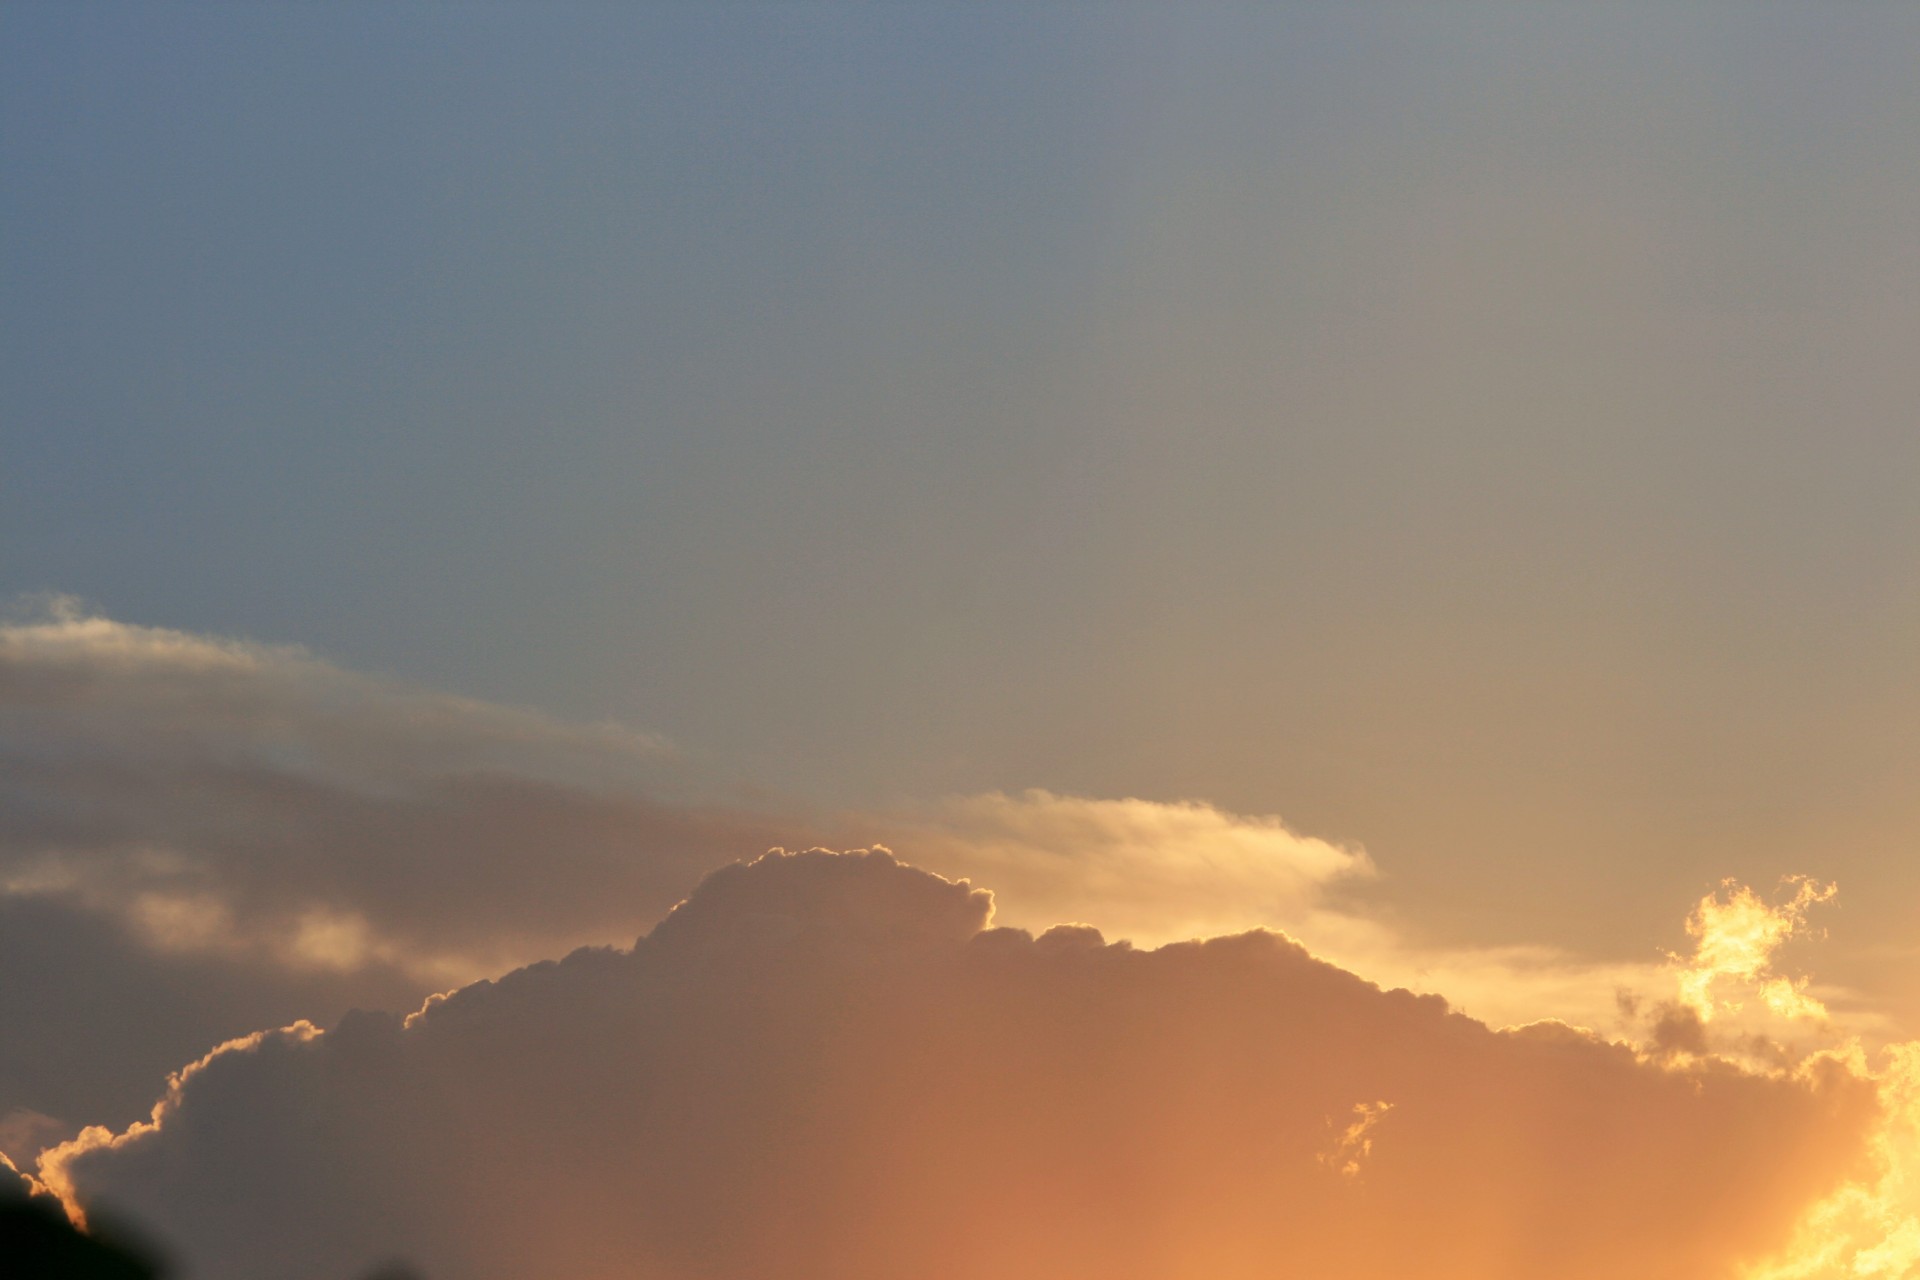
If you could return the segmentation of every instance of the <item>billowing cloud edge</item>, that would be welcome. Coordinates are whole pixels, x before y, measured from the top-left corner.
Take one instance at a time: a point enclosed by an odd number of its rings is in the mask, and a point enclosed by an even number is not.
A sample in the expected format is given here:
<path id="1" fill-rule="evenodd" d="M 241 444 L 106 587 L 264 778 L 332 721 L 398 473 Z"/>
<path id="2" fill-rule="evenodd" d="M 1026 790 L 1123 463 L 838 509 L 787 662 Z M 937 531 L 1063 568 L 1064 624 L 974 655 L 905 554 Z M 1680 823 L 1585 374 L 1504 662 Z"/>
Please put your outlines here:
<path id="1" fill-rule="evenodd" d="M 1638 1044 L 1608 1043 L 1590 1031 L 1550 1020 L 1501 1032 L 1533 1042 L 1588 1046 L 1580 1051 L 1625 1053 L 1642 1070 L 1698 1082 L 1742 1078 L 1821 1096 L 1850 1088 L 1873 1097 L 1872 1106 L 1851 1112 L 1859 1126 L 1859 1154 L 1848 1175 L 1796 1209 L 1799 1221 L 1783 1246 L 1725 1273 L 1746 1280 L 1836 1280 L 1842 1276 L 1902 1278 L 1920 1256 L 1920 1225 L 1911 1212 L 1920 1149 L 1920 1045 L 1894 1045 L 1875 1055 L 1833 1028 L 1804 982 L 1773 972 L 1772 955 L 1806 926 L 1807 909 L 1833 896 L 1831 886 L 1792 880 L 1776 903 L 1734 884 L 1700 901 L 1689 919 L 1693 954 L 1671 957 L 1666 974 L 1673 997 L 1646 1012 L 1647 1037 Z M 120 1133 L 94 1128 L 42 1157 L 37 1176 L 83 1222 L 84 1198 L 74 1170 L 163 1141 L 207 1073 L 271 1050 L 281 1054 L 324 1045 L 330 1034 L 305 1023 L 236 1039 L 175 1074 L 151 1118 Z M 725 899 L 737 928 L 778 941 L 792 926 L 774 926 L 797 908 L 760 869 L 804 864 L 807 859 L 864 860 L 908 872 L 883 851 L 837 855 L 819 849 L 805 855 L 777 853 L 715 873 L 640 944 L 669 945 L 683 936 L 702 946 L 720 945 L 699 935 L 715 901 Z M 1327 1141 L 1316 1159 L 1340 1179 L 1360 1179 L 1373 1157 L 1375 1138 L 1390 1132 L 1397 1099 L 1365 1097 L 1354 1102 L 1344 1120 L 1330 1115 Z M 989 930 L 992 897 L 964 882 L 938 882 L 954 892 L 932 916 L 910 920 L 911 928 L 950 944 L 991 934 L 1031 938 L 1024 931 Z M 437 997 L 398 1026 L 397 1035 L 413 1034 L 453 1011 L 485 1010 L 493 992 L 525 987 L 550 965 Z M 1113 951 L 1095 930 L 1070 925 L 1041 936 L 1054 950 Z M 882 909 L 867 917 L 830 902 L 798 911 L 815 922 L 828 910 L 835 930 L 856 932 L 888 917 Z M 1783 1023 L 1775 1032 L 1813 1031 L 1826 1042 L 1809 1049 L 1755 1030 L 1754 1011 Z M 1188 942 L 1135 955 L 1185 955 L 1201 944 Z M 1255 934 L 1300 952 L 1297 944 L 1276 934 Z M 1783 981 L 1794 997 L 1766 999 Z M 609 963 L 636 952 L 611 952 Z"/>
<path id="2" fill-rule="evenodd" d="M 818 819 L 720 813 L 699 856 L 650 881 L 655 900 L 673 901 L 675 881 L 741 855 L 741 841 L 804 825 L 837 827 L 864 843 L 882 834 L 919 865 L 1004 886 L 1000 920 L 1033 928 L 1075 918 L 1149 942 L 1263 926 L 1282 928 L 1322 955 L 1385 984 L 1438 993 L 1498 1026 L 1554 1019 L 1616 1035 L 1667 1061 L 1715 1056 L 1764 1072 L 1835 1060 L 1885 1094 L 1889 1123 L 1874 1145 L 1886 1175 L 1836 1196 L 1798 1262 L 1754 1274 L 1791 1280 L 1819 1275 L 1841 1223 L 1858 1238 L 1845 1264 L 1892 1277 L 1920 1253 L 1920 1228 L 1899 1206 L 1910 1203 L 1912 1054 L 1878 1027 L 1834 1028 L 1825 1009 L 1834 992 L 1771 971 L 1767 958 L 1833 890 L 1811 881 L 1795 882 L 1777 905 L 1735 886 L 1702 901 L 1690 922 L 1696 954 L 1621 965 L 1590 965 L 1548 947 L 1422 950 L 1367 915 L 1325 906 L 1324 888 L 1377 875 L 1365 851 L 1296 833 L 1277 817 L 1235 815 L 1204 803 L 1073 797 L 1038 791 L 953 798 L 912 811 Z M 571 812 L 622 787 L 647 785 L 648 771 L 672 751 L 657 739 L 615 726 L 579 726 L 349 673 L 295 646 L 263 645 L 116 622 L 62 600 L 0 631 L 0 748 L 108 770 L 107 782 L 184 746 L 347 793 L 383 797 L 464 777 L 546 789 Z M 17 838 L 0 857 L 0 893 L 55 896 L 113 915 L 153 947 L 298 967 L 399 966 L 438 986 L 501 968 L 501 959 L 422 950 L 381 930 L 348 897 L 314 898 L 250 916 L 193 855 L 153 841 L 63 860 L 60 850 Z M 623 835 L 626 809 L 606 829 Z"/>

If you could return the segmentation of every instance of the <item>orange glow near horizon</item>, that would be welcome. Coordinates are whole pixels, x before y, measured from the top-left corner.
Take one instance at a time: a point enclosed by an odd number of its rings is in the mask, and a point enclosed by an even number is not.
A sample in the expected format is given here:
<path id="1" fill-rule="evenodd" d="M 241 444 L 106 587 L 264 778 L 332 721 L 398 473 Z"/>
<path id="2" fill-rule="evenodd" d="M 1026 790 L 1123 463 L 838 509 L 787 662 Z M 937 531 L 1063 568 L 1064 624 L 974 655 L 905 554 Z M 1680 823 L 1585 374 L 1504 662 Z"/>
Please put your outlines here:
<path id="1" fill-rule="evenodd" d="M 1757 1065 L 1741 1048 L 1757 1019 L 1808 1022 L 1804 982 L 1776 972 L 1775 955 L 1834 888 L 1801 879 L 1777 906 L 1736 884 L 1700 901 L 1689 920 L 1696 947 L 1669 975 L 1710 1036 L 1730 1036 L 1738 1067 L 1705 1042 L 1681 1057 L 1652 1056 L 1555 1022 L 1492 1032 L 1422 999 L 1369 987 L 1270 934 L 1178 944 L 1149 952 L 1104 944 L 1091 929 L 984 932 L 986 896 L 874 854 L 771 856 L 713 879 L 632 954 L 582 958 L 432 999 L 418 1014 L 321 1033 L 307 1026 L 235 1041 L 179 1074 L 152 1120 L 118 1136 L 96 1129 L 48 1155 L 40 1173 L 68 1204 L 173 1193 L 137 1171 L 168 1150 L 191 1182 L 193 1133 L 220 1114 L 223 1081 L 269 1108 L 244 1120 L 274 1148 L 281 1125 L 322 1126 L 360 1153 L 358 1178 L 436 1214 L 507 1197 L 539 1215 L 503 1235 L 468 1223 L 485 1253 L 431 1255 L 485 1278 L 552 1264 L 586 1280 L 612 1280 L 686 1229 L 718 1274 L 762 1274 L 782 1257 L 804 1276 L 1265 1277 L 1280 1257 L 1331 1280 L 1553 1276 L 1669 1280 L 1898 1280 L 1915 1259 L 1920 1230 L 1911 1214 L 1920 1045 L 1895 1045 L 1878 1066 L 1838 1032 L 1794 1061 Z M 1614 1242 L 1576 1260 L 1558 1242 L 1606 1222 Z M 663 1200 L 646 1221 L 617 1226 L 636 1187 Z M 624 973 L 640 981 L 631 1011 L 595 992 Z M 362 1081 L 351 1095 L 312 1091 L 327 1081 Z M 668 989 L 674 1002 L 629 1021 Z M 1764 999 L 1782 981 L 1800 1000 Z"/>

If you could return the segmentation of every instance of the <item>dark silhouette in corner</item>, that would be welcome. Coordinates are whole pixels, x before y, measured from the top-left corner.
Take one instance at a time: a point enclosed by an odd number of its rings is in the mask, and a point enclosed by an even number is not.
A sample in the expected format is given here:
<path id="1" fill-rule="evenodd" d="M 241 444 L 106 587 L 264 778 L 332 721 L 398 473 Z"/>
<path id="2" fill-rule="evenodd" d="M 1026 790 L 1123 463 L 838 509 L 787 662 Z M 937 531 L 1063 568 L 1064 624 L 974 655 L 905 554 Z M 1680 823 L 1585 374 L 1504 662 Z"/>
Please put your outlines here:
<path id="1" fill-rule="evenodd" d="M 43 1197 L 23 1198 L 0 1198 L 0 1280 L 164 1280 L 168 1273 L 150 1251 L 106 1227 L 87 1234 L 76 1230 L 57 1206 Z"/>
<path id="2" fill-rule="evenodd" d="M 171 1274 L 148 1246 L 142 1245 L 109 1228 L 98 1228 L 90 1234 L 75 1230 L 58 1206 L 42 1195 L 27 1199 L 0 1196 L 0 1280 L 168 1280 Z M 362 1280 L 425 1280 L 420 1272 L 405 1262 L 389 1262 L 368 1273 Z"/>
<path id="3" fill-rule="evenodd" d="M 90 1213 L 91 1231 L 76 1230 L 56 1199 L 31 1179 L 24 1176 L 0 1152 L 0 1280 L 171 1280 L 173 1273 L 155 1248 L 121 1223 Z M 405 1261 L 394 1259 L 376 1266 L 359 1280 L 425 1280 L 421 1272 Z"/>

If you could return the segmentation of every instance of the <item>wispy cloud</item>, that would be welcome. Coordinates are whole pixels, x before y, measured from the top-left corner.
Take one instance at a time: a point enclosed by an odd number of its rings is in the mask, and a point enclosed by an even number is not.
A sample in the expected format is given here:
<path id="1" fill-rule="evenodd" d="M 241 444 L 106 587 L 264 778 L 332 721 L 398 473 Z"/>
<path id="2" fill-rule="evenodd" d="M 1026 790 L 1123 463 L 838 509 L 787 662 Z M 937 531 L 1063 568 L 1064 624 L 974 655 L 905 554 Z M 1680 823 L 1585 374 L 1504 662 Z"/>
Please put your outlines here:
<path id="1" fill-rule="evenodd" d="M 476 974 L 569 941 L 621 937 L 679 898 L 709 866 L 763 849 L 780 834 L 767 819 L 662 799 L 664 746 L 655 738 L 614 725 L 581 725 L 350 673 L 292 647 L 262 645 L 118 623 L 59 602 L 43 617 L 0 627 L 0 895 L 59 897 L 114 914 L 159 951 L 221 952 L 296 969 L 350 971 L 383 963 L 439 980 Z"/>
<path id="2" fill-rule="evenodd" d="M 1085 920 L 1144 944 L 1293 924 L 1306 918 L 1332 884 L 1370 879 L 1376 872 L 1366 852 L 1295 832 L 1276 816 L 1238 815 L 1198 801 L 1173 802 L 1076 797 L 1033 790 L 952 798 L 909 813 L 857 815 L 844 820 L 849 843 L 884 843 L 908 854 L 916 865 L 994 885 L 1002 923 L 1041 928 L 1066 920 Z"/>

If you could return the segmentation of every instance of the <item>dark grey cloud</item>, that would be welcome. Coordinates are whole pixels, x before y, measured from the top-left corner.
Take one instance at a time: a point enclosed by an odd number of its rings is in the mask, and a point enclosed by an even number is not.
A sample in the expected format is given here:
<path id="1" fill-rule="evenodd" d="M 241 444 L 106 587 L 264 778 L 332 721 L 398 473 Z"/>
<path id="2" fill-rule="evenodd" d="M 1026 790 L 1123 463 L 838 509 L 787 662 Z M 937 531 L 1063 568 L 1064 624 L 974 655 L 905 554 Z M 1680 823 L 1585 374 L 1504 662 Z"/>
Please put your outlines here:
<path id="1" fill-rule="evenodd" d="M 350 970 L 372 961 L 460 976 L 572 942 L 629 936 L 683 894 L 711 865 L 765 849 L 772 822 L 675 798 L 661 743 L 614 726 L 583 726 L 351 674 L 300 651 L 123 624 L 65 609 L 0 631 L 0 893 L 61 893 L 125 917 L 165 947 L 264 951 L 283 964 Z"/>
<path id="2" fill-rule="evenodd" d="M 0 1201 L 17 1202 L 28 1198 L 40 1190 L 38 1186 L 29 1179 L 28 1175 L 22 1173 L 4 1152 L 0 1152 Z"/>
<path id="3" fill-rule="evenodd" d="M 411 1007 L 428 993 L 583 943 L 631 939 L 717 865 L 764 851 L 789 829 L 739 807 L 703 806 L 675 793 L 671 751 L 654 739 L 610 725 L 577 725 L 349 673 L 302 651 L 122 624 L 61 604 L 0 627 L 0 974 L 0 1148 L 21 1157 L 89 1122 L 122 1126 L 143 1114 L 171 1071 L 227 1039 L 305 1017 L 329 1023 L 353 1007 Z"/>
<path id="4" fill-rule="evenodd" d="M 308 1018 L 333 1021 L 355 1006 L 406 1007 L 421 997 L 417 979 L 382 965 L 347 974 L 242 964 L 218 955 L 157 952 L 111 917 L 52 897 L 0 898 L 0 1039 L 0 1149 L 24 1161 L 87 1122 L 122 1127 L 146 1116 L 170 1072 L 204 1054 L 211 1047 L 255 1030 Z"/>

